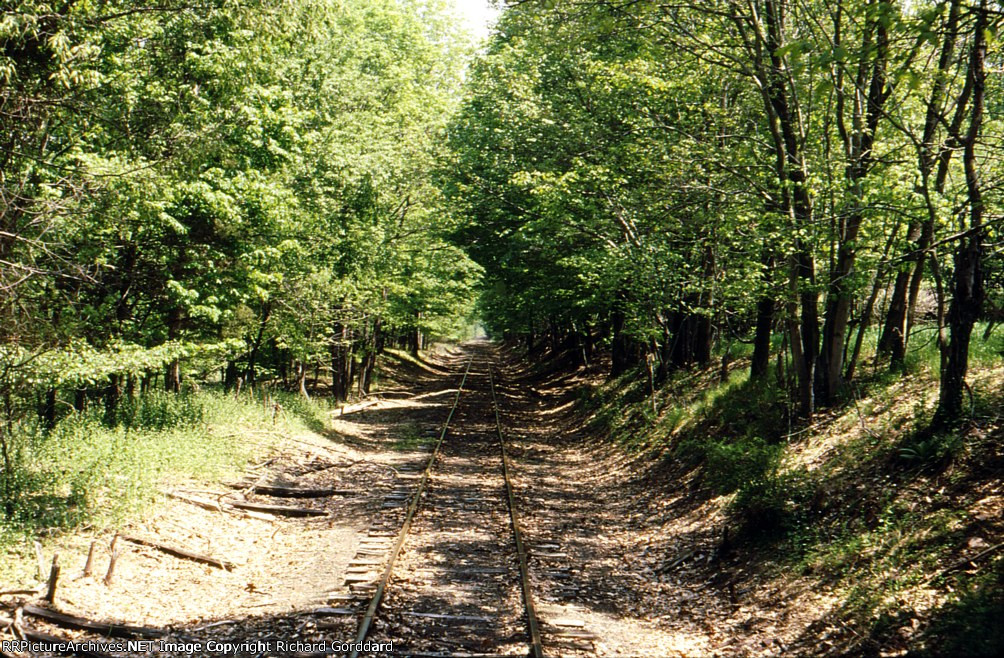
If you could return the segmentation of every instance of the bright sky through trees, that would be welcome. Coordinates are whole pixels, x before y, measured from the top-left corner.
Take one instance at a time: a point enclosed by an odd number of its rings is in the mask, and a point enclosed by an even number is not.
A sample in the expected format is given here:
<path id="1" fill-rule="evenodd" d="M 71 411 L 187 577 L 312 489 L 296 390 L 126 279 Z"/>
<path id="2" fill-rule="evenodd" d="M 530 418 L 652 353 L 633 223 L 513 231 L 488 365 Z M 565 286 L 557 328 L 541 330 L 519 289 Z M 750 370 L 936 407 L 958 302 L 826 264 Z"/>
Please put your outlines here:
<path id="1" fill-rule="evenodd" d="M 467 28 L 480 39 L 487 37 L 491 27 L 497 19 L 498 13 L 497 7 L 493 6 L 491 0 L 454 0 L 459 12 L 464 18 Z"/>

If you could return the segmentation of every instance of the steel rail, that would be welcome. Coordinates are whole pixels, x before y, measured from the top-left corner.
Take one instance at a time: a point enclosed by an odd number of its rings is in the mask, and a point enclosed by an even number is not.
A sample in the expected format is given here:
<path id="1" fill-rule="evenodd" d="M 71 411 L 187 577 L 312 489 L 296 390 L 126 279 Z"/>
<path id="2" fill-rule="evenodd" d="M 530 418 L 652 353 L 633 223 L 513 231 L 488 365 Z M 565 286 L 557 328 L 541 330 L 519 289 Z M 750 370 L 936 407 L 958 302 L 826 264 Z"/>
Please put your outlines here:
<path id="1" fill-rule="evenodd" d="M 490 364 L 489 369 L 489 376 L 497 433 L 502 454 L 503 466 L 503 472 L 506 486 L 510 516 L 519 562 L 523 597 L 531 643 L 531 657 L 536 658 L 543 658 L 543 650 L 538 621 L 530 584 L 527 553 L 522 538 L 520 527 L 517 516 L 514 491 L 511 480 L 511 471 L 502 428 L 492 369 Z"/>
<path id="2" fill-rule="evenodd" d="M 460 400 L 461 394 L 468 378 L 473 360 L 473 355 L 468 361 L 462 380 L 433 452 L 429 460 L 415 494 L 408 507 L 406 517 L 393 548 L 389 560 L 368 608 L 358 630 L 357 637 L 350 658 L 358 658 L 360 654 L 360 647 L 365 642 L 390 579 L 395 562 L 400 553 L 435 463 Z"/>

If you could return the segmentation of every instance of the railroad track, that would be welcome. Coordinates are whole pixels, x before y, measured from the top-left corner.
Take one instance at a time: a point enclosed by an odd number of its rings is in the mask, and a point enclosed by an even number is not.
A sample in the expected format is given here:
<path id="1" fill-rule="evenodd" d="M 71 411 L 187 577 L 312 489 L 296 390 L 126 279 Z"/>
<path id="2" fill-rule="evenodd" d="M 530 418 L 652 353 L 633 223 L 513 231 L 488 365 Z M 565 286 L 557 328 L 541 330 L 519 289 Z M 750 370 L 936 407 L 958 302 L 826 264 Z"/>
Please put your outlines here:
<path id="1" fill-rule="evenodd" d="M 523 534 L 513 482 L 512 467 L 503 426 L 492 355 L 488 347 L 477 347 L 475 355 L 468 359 L 446 420 L 437 433 L 435 424 L 425 428 L 425 437 L 433 439 L 427 459 L 417 456 L 398 470 L 398 481 L 386 495 L 346 574 L 345 589 L 328 594 L 328 602 L 337 605 L 280 620 L 284 628 L 257 629 L 245 638 L 241 633 L 212 637 L 184 634 L 165 629 L 150 629 L 162 637 L 202 642 L 267 640 L 292 644 L 296 638 L 329 638 L 329 643 L 305 641 L 290 651 L 296 656 L 318 658 L 330 656 L 414 656 L 418 658 L 499 658 L 503 656 L 544 658 L 543 636 L 554 655 L 595 655 L 593 637 L 578 620 L 553 618 L 550 624 L 538 620 L 530 571 L 531 561 L 542 571 L 541 589 L 545 595 L 558 588 L 548 575 L 568 576 L 566 567 L 555 571 L 554 559 L 568 560 L 557 544 L 538 542 L 529 547 Z M 94 652 L 71 650 L 75 654 L 114 658 L 99 648 Z M 364 646 L 368 643 L 393 649 L 362 650 L 334 647 Z M 207 653 L 194 650 L 189 655 L 216 655 L 207 643 Z M 196 632 L 235 622 L 225 621 L 207 625 Z"/>
<path id="2" fill-rule="evenodd" d="M 416 486 L 408 496 L 400 531 L 393 538 L 383 531 L 372 532 L 364 547 L 386 551 L 381 574 L 376 583 L 364 583 L 372 597 L 358 626 L 352 658 L 383 653 L 362 651 L 358 647 L 393 644 L 393 654 L 430 658 L 453 656 L 480 657 L 513 656 L 542 658 L 544 653 L 530 579 L 527 548 L 521 530 L 490 355 L 480 350 L 468 362 L 451 409 Z M 406 502 L 401 491 L 394 500 Z"/>

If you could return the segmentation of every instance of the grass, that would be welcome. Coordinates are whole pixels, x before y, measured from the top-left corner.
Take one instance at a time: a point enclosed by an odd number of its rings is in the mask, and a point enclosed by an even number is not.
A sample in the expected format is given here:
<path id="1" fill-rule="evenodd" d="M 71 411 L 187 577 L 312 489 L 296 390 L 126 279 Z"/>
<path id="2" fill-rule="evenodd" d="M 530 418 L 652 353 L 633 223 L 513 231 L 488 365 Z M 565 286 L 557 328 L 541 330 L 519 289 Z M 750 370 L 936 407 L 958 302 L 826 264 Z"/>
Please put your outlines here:
<path id="1" fill-rule="evenodd" d="M 159 490 L 178 481 L 214 481 L 236 477 L 250 461 L 272 450 L 280 436 L 325 428 L 326 404 L 285 393 L 270 393 L 270 406 L 266 406 L 261 397 L 244 394 L 238 398 L 217 390 L 181 394 L 155 393 L 121 402 L 111 423 L 97 404 L 85 413 L 69 412 L 50 432 L 43 432 L 33 420 L 18 424 L 11 444 L 15 469 L 0 474 L 0 492 L 7 492 L 6 515 L 0 516 L 0 554 L 15 550 L 38 536 L 51 537 L 88 526 L 95 528 L 115 527 L 141 515 L 158 497 Z M 0 560 L 0 580 L 14 579 L 15 560 Z"/>
<path id="2" fill-rule="evenodd" d="M 418 423 L 410 422 L 400 426 L 395 442 L 391 445 L 393 450 L 406 452 L 416 450 L 424 446 L 436 444 L 438 437 L 430 434 L 423 434 L 421 427 Z"/>

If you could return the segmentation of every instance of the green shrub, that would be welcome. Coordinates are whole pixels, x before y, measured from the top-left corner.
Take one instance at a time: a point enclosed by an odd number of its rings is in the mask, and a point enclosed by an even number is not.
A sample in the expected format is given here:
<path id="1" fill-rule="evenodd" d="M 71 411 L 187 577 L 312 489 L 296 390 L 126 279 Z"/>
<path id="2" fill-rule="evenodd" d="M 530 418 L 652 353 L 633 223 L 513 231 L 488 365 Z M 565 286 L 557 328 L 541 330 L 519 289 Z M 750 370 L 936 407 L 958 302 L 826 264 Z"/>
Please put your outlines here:
<path id="1" fill-rule="evenodd" d="M 310 401 L 291 393 L 274 393 L 269 399 L 280 407 L 266 406 L 259 396 L 226 394 L 212 389 L 178 395 L 161 392 L 120 400 L 110 426 L 103 405 L 95 404 L 85 412 L 71 412 L 46 432 L 34 416 L 26 416 L 4 435 L 9 467 L 0 468 L 0 546 L 20 541 L 41 531 L 68 529 L 86 523 L 97 525 L 118 523 L 155 498 L 159 489 L 173 480 L 235 477 L 247 460 L 270 448 L 282 435 L 304 430 L 324 430 L 328 408 L 324 402 Z"/>
<path id="2" fill-rule="evenodd" d="M 730 509 L 743 523 L 745 529 L 751 534 L 766 534 L 790 530 L 799 525 L 806 510 L 805 505 L 808 488 L 808 483 L 803 473 L 775 471 L 742 486 L 737 492 Z"/>
<path id="3" fill-rule="evenodd" d="M 113 424 L 132 430 L 162 430 L 174 427 L 190 427 L 200 424 L 204 421 L 203 400 L 201 396 L 189 393 L 181 395 L 160 391 L 133 398 L 126 398 L 121 401 L 117 408 Z"/>
<path id="4" fill-rule="evenodd" d="M 770 479 L 776 476 L 783 450 L 782 446 L 769 444 L 759 437 L 750 437 L 730 442 L 712 442 L 707 445 L 705 457 L 705 480 L 717 494 L 730 494 L 759 481 Z"/>
<path id="5" fill-rule="evenodd" d="M 783 470 L 781 462 L 784 454 L 784 446 L 769 443 L 758 437 L 745 437 L 732 442 L 712 442 L 706 447 L 704 473 L 705 482 L 718 494 L 736 493 L 728 509 L 742 524 L 749 534 L 771 533 L 783 530 L 794 524 L 803 510 L 808 488 L 804 473 Z"/>
<path id="6" fill-rule="evenodd" d="M 727 389 L 714 397 L 713 401 L 703 413 L 723 434 L 733 436 L 751 434 L 774 440 L 780 439 L 788 429 L 788 408 L 786 392 L 771 377 L 760 380 L 751 380 L 747 379 L 725 385 Z"/>
<path id="7" fill-rule="evenodd" d="M 964 446 L 964 437 L 959 431 L 933 431 L 926 428 L 907 437 L 900 446 L 898 450 L 898 455 L 902 463 L 909 467 L 916 467 L 922 469 L 939 469 L 948 465 Z"/>

